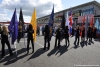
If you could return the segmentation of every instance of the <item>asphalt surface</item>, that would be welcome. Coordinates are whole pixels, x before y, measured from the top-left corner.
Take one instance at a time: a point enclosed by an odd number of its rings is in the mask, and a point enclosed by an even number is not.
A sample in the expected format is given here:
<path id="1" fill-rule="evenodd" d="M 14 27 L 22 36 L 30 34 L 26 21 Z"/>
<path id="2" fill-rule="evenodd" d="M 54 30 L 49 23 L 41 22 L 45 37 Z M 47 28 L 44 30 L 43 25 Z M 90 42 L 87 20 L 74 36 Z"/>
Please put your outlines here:
<path id="1" fill-rule="evenodd" d="M 83 45 L 79 45 L 79 47 L 75 47 L 73 43 L 74 43 L 75 38 L 74 37 L 70 38 L 70 47 L 69 45 L 68 50 L 65 44 L 65 40 L 64 39 L 61 43 L 61 45 L 59 49 L 58 48 L 54 48 L 55 41 L 55 37 L 52 37 L 52 39 L 50 43 L 50 50 L 43 51 L 45 50 L 43 50 L 44 44 L 44 37 L 42 36 L 37 36 L 37 41 L 33 44 L 35 44 L 34 47 L 35 50 L 33 54 L 32 52 L 31 43 L 30 44 L 30 48 L 29 53 L 28 55 L 25 47 L 27 44 L 26 37 L 25 39 L 21 39 L 20 43 L 14 43 L 16 44 L 17 54 L 16 53 L 16 49 L 15 51 L 14 45 L 11 45 L 12 50 L 14 54 L 13 56 L 9 56 L 9 52 L 7 46 L 5 46 L 5 52 L 6 56 L 3 58 L 1 58 L 1 49 L 2 45 L 0 45 L 0 67 L 6 67 L 4 66 L 9 67 L 100 67 L 100 40 L 96 39 L 96 40 L 95 42 L 93 38 L 93 42 L 89 44 L 90 43 L 86 43 Z"/>

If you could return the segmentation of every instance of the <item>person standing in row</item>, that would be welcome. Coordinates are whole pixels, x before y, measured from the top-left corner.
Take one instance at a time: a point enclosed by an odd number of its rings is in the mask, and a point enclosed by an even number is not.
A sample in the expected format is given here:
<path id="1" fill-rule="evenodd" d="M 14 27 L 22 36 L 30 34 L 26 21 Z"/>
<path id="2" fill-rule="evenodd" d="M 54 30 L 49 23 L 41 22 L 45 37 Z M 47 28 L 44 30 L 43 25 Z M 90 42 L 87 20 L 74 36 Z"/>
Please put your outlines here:
<path id="1" fill-rule="evenodd" d="M 77 47 L 79 45 L 80 33 L 79 26 L 77 26 L 76 31 L 75 39 L 74 43 L 75 45 L 78 38 Z"/>
<path id="2" fill-rule="evenodd" d="M 41 27 L 37 26 L 37 34 L 39 37 L 40 33 L 40 28 Z"/>
<path id="3" fill-rule="evenodd" d="M 85 39 L 85 27 L 83 27 L 82 30 L 82 43 L 84 43 Z"/>
<path id="4" fill-rule="evenodd" d="M 57 46 L 57 39 L 58 41 L 58 48 L 60 48 L 60 43 L 61 35 L 61 31 L 60 26 L 58 26 L 58 30 L 57 28 L 55 35 L 56 33 L 55 42 L 55 49 Z"/>
<path id="5" fill-rule="evenodd" d="M 97 30 L 96 27 L 93 27 L 93 38 L 96 39 L 96 34 Z"/>
<path id="6" fill-rule="evenodd" d="M 46 25 L 44 31 L 44 50 L 46 50 L 46 42 L 48 42 L 48 47 L 47 47 L 49 51 L 50 47 L 50 31 L 48 25 Z"/>
<path id="7" fill-rule="evenodd" d="M 3 28 L 1 32 L 0 30 L 1 38 L 2 50 L 2 57 L 6 56 L 5 55 L 5 50 L 4 52 L 5 46 L 5 44 L 7 44 L 10 54 L 11 57 L 13 55 L 10 44 L 8 38 L 9 33 L 6 26 L 3 26 Z"/>
<path id="8" fill-rule="evenodd" d="M 93 27 L 91 25 L 90 30 L 90 34 L 91 32 L 90 37 L 92 39 L 90 39 L 92 42 L 93 32 Z"/>
<path id="9" fill-rule="evenodd" d="M 22 27 L 21 23 L 19 23 L 18 28 L 18 36 L 17 41 L 19 44 L 21 37 L 22 39 Z"/>
<path id="10" fill-rule="evenodd" d="M 91 36 L 91 27 L 88 27 L 87 34 L 87 42 L 89 38 L 89 44 L 90 42 L 91 38 L 90 40 Z"/>
<path id="11" fill-rule="evenodd" d="M 27 33 L 27 55 L 29 52 L 29 46 L 31 40 L 33 50 L 32 53 L 34 52 L 34 41 L 33 36 L 34 30 L 31 24 L 30 23 L 26 31 L 24 32 Z"/>
<path id="12" fill-rule="evenodd" d="M 64 31 L 65 37 L 65 41 L 67 48 L 68 48 L 70 44 L 69 40 L 69 36 L 68 32 L 69 30 L 67 25 L 65 28 L 65 33 Z M 68 40 L 68 44 L 67 46 L 67 42 Z"/>

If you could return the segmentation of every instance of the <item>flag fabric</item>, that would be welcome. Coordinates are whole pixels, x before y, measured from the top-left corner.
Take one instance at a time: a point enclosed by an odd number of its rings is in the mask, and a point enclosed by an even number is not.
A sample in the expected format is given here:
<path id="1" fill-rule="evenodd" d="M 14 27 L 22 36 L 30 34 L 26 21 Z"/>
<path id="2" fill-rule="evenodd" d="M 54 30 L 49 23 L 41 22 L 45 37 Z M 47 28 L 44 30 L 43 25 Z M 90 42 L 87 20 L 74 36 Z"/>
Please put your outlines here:
<path id="1" fill-rule="evenodd" d="M 82 29 L 84 27 L 86 19 L 85 14 L 83 17 L 82 24 Z"/>
<path id="2" fill-rule="evenodd" d="M 84 16 L 78 16 L 78 23 L 82 23 L 86 21 L 85 20 Z"/>
<path id="3" fill-rule="evenodd" d="M 61 27 L 64 31 L 65 29 L 65 21 L 66 23 L 65 18 L 65 13 L 63 12 L 62 21 L 61 23 Z"/>
<path id="4" fill-rule="evenodd" d="M 85 36 L 87 37 L 88 25 L 88 16 L 86 16 L 86 20 L 85 29 L 86 33 L 85 31 Z"/>
<path id="5" fill-rule="evenodd" d="M 70 24 L 69 31 L 70 36 L 72 32 L 72 26 L 73 22 L 72 11 L 73 10 L 70 10 L 69 17 L 69 23 L 70 21 L 69 26 Z"/>
<path id="6" fill-rule="evenodd" d="M 72 26 L 73 22 L 72 14 L 72 10 L 70 10 L 69 16 L 70 26 Z"/>
<path id="7" fill-rule="evenodd" d="M 94 21 L 94 15 L 90 15 L 92 16 L 90 21 L 90 25 L 92 28 Z"/>
<path id="8" fill-rule="evenodd" d="M 65 26 L 68 26 L 69 28 L 69 22 L 68 11 L 66 17 L 66 22 Z"/>
<path id="9" fill-rule="evenodd" d="M 21 24 L 22 28 L 22 34 L 21 39 L 24 35 L 23 29 L 24 30 L 25 30 L 24 21 L 23 17 L 22 8 L 20 8 L 19 20 L 19 24 Z"/>
<path id="10" fill-rule="evenodd" d="M 86 19 L 85 20 L 85 15 L 83 16 L 79 16 L 80 20 L 81 18 L 80 23 L 82 20 L 82 25 L 81 29 L 80 36 L 82 36 L 82 31 L 84 27 Z"/>
<path id="11" fill-rule="evenodd" d="M 95 25 L 96 29 L 99 29 L 99 25 L 98 27 L 99 23 L 99 20 L 97 18 L 96 21 Z"/>
<path id="12" fill-rule="evenodd" d="M 36 40 L 36 32 L 37 28 L 36 15 L 36 9 L 34 7 L 34 12 L 33 12 L 30 24 L 33 26 L 34 32 L 33 37 L 35 42 Z"/>
<path id="13" fill-rule="evenodd" d="M 48 25 L 50 30 L 50 40 L 51 42 L 51 38 L 53 35 L 53 29 L 54 17 L 54 4 L 53 7 L 50 17 Z"/>
<path id="14" fill-rule="evenodd" d="M 65 24 L 66 20 L 65 19 L 65 13 L 63 12 L 62 20 L 61 25 L 62 30 L 61 31 L 61 42 L 63 40 L 65 36 L 64 36 Z"/>
<path id="15" fill-rule="evenodd" d="M 18 24 L 16 12 L 16 8 L 15 10 L 12 17 L 9 27 L 9 31 L 11 32 L 12 36 L 12 42 L 11 42 L 13 45 L 16 40 L 18 35 Z"/>

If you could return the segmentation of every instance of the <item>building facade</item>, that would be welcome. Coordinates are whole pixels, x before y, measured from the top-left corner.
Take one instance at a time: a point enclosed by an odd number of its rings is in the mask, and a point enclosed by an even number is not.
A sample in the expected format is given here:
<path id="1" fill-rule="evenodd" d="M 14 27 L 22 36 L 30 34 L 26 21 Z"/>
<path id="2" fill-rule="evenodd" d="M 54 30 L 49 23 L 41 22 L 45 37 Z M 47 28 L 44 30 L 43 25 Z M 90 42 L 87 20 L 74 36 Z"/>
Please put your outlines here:
<path id="1" fill-rule="evenodd" d="M 78 20 L 78 16 L 82 16 L 86 15 L 93 14 L 95 18 L 99 18 L 100 16 L 100 3 L 99 3 L 96 1 L 93 1 L 83 4 L 73 7 L 60 11 L 55 13 L 54 16 L 54 26 L 61 24 L 61 22 L 63 13 L 64 11 L 65 15 L 64 13 L 66 19 L 66 13 L 68 12 L 70 12 L 70 9 L 72 11 L 73 21 L 74 21 L 74 25 L 77 25 L 78 23 L 77 24 Z M 51 15 L 46 15 L 48 16 L 42 16 L 44 17 L 37 18 L 37 21 L 38 25 L 41 25 L 39 26 L 47 24 L 49 20 L 50 16 Z M 81 23 L 81 22 L 80 21 L 80 23 Z"/>

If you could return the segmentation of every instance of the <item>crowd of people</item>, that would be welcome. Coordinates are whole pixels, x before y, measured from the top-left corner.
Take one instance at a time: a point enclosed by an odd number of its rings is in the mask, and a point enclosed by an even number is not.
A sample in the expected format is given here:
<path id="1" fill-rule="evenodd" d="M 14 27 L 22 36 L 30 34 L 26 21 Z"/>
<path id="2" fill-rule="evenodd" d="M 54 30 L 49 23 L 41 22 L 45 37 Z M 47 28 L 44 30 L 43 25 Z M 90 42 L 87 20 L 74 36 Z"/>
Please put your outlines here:
<path id="1" fill-rule="evenodd" d="M 59 26 L 54 28 L 53 32 L 55 33 L 55 43 L 54 47 L 56 48 L 56 47 L 60 48 L 60 43 L 62 39 L 65 39 L 65 43 L 67 48 L 70 46 L 70 42 L 69 37 L 71 37 L 75 36 L 75 41 L 74 42 L 75 46 L 79 46 L 80 40 L 81 37 L 81 43 L 84 43 L 85 41 L 85 40 L 89 42 L 93 41 L 92 40 L 93 37 L 95 40 L 96 36 L 96 28 L 95 27 L 91 27 L 89 26 L 87 30 L 85 27 L 81 27 L 77 26 L 73 28 L 72 27 L 72 31 L 73 32 L 69 33 L 69 27 L 67 26 L 66 25 L 64 31 L 60 26 L 59 24 Z M 31 24 L 28 24 L 30 25 L 26 28 L 28 29 L 22 30 L 21 24 L 19 24 L 18 29 L 18 35 L 17 42 L 19 43 L 21 38 L 24 37 L 22 35 L 24 34 L 21 32 L 27 33 L 27 55 L 29 52 L 29 44 L 31 40 L 32 45 L 32 49 L 33 49 L 32 53 L 34 53 L 34 37 L 33 39 L 34 30 Z M 6 56 L 5 55 L 5 50 L 4 52 L 5 46 L 5 44 L 7 44 L 10 54 L 11 57 L 13 54 L 12 50 L 11 49 L 10 43 L 8 39 L 8 35 L 12 32 L 8 30 L 6 26 L 1 26 L 3 27 L 0 26 L 1 41 L 2 47 L 2 57 Z M 48 49 L 49 51 L 50 47 L 50 30 L 48 25 L 45 25 L 42 29 L 42 34 L 44 37 L 44 50 Z M 40 29 L 38 25 L 37 30 L 37 35 L 40 35 Z M 47 44 L 46 46 L 46 42 L 48 42 L 48 46 L 46 49 Z"/>

